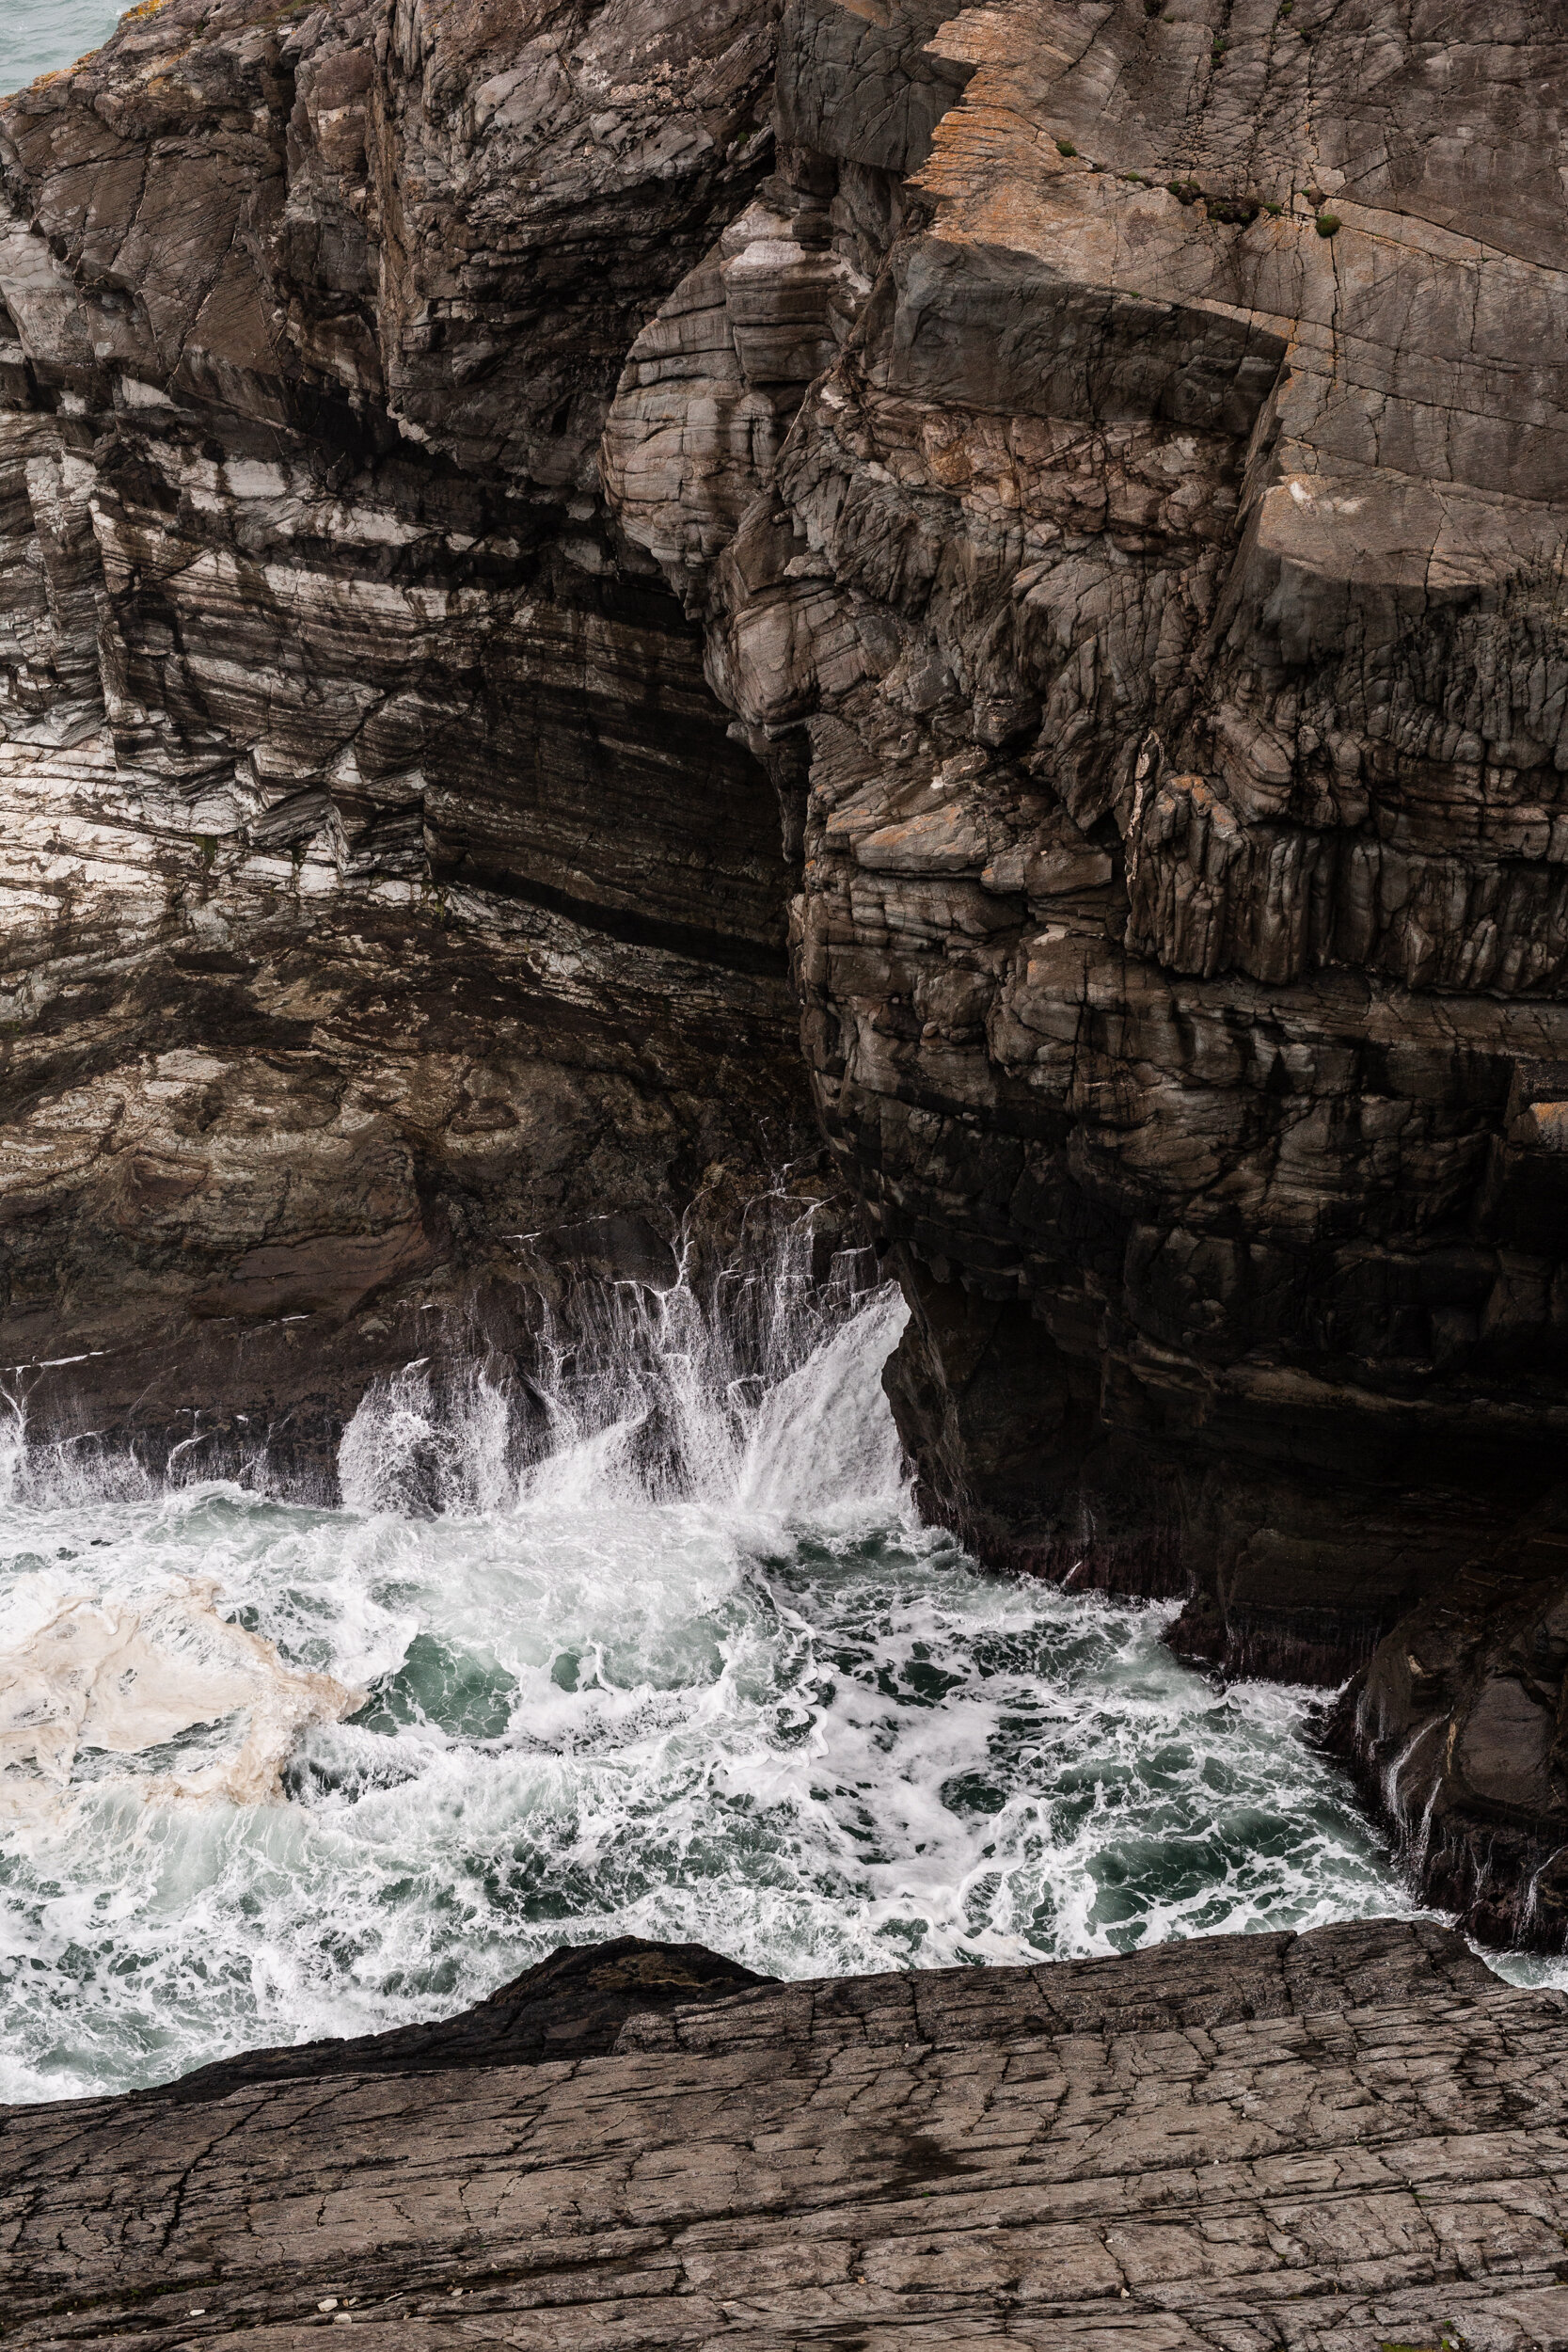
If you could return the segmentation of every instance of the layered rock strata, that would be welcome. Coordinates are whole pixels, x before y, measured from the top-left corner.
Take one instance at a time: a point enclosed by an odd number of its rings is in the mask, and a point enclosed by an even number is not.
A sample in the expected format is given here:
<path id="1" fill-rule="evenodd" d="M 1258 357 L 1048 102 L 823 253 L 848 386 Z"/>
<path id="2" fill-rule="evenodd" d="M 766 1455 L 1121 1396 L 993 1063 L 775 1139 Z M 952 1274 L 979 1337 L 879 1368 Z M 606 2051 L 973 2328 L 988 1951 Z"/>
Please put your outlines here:
<path id="1" fill-rule="evenodd" d="M 378 2042 L 267 2054 L 159 2093 L 8 2111 L 0 2118 L 9 2344 L 169 2347 L 234 2339 L 282 2348 L 347 2320 L 377 2345 L 526 2344 L 578 2352 L 726 2344 L 765 2352 L 805 2344 L 1112 2346 L 1127 2351 L 1359 2352 L 1369 2344 L 1559 2352 L 1568 2345 L 1561 2179 L 1568 2047 L 1561 1998 L 1503 1987 L 1443 1930 L 1377 1922 L 1294 1936 L 1225 1937 L 1116 1959 L 1024 1969 L 963 1969 L 725 1990 L 723 1964 L 689 1949 L 627 1946 L 562 1956 L 535 1974 L 554 2044 L 478 2052 L 454 2020 L 451 2065 L 399 2072 Z M 602 2039 L 607 2008 L 625 2010 L 612 2049 Z M 507 1996 L 526 2014 L 529 1979 Z"/>
<path id="2" fill-rule="evenodd" d="M 791 0 L 780 46 L 780 172 L 635 343 L 606 437 L 606 484 L 626 525 L 707 620 L 710 675 L 800 809 L 805 866 L 792 932 L 814 1086 L 829 1135 L 905 1269 L 915 1318 L 889 1384 L 930 1503 L 991 1555 L 1139 1591 L 1197 1587 L 1180 1638 L 1235 1668 L 1338 1678 L 1401 1611 L 1550 1483 L 1563 1438 L 1566 831 L 1560 137 L 1568 54 L 1553 10 L 1261 0 L 1013 0 L 959 13 Z"/>
<path id="3" fill-rule="evenodd" d="M 772 58 L 767 10 L 565 9 L 530 28 L 484 8 L 274 8 L 254 0 L 172 0 L 133 12 L 106 50 L 0 109 L 0 485 L 4 1296 L 0 1360 L 19 1366 L 35 1423 L 135 1432 L 152 1454 L 197 1435 L 318 1464 L 372 1373 L 465 1333 L 475 1304 L 504 1335 L 526 1324 L 515 1237 L 672 1230 L 695 1197 L 736 1198 L 813 1146 L 784 970 L 785 867 L 773 789 L 703 682 L 700 639 L 645 555 L 626 546 L 597 495 L 594 450 L 619 364 L 642 318 L 755 186 Z"/>

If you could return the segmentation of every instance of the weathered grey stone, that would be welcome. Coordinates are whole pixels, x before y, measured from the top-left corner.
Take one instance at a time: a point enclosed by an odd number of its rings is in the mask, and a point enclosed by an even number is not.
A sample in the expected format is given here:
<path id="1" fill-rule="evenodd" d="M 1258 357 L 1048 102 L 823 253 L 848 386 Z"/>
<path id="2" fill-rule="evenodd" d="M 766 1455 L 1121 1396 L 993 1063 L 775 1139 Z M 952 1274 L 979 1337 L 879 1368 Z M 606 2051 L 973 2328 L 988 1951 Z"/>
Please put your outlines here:
<path id="1" fill-rule="evenodd" d="M 567 1983 L 649 1976 L 649 2007 L 631 2007 L 612 2054 L 489 2064 L 461 2053 L 451 2071 L 352 2072 L 355 2043 L 206 2071 L 200 2098 L 177 2090 L 4 2112 L 0 2124 L 8 2344 L 165 2347 L 242 2337 L 263 2352 L 345 2321 L 391 2349 L 439 2342 L 594 2348 L 734 2344 L 754 2352 L 821 2343 L 878 2348 L 1011 2344 L 1162 2352 L 1360 2352 L 1380 2343 L 1547 2352 L 1568 2345 L 1568 2292 L 1561 2286 L 1568 2037 L 1561 1998 L 1499 1985 L 1441 1928 L 1377 1922 L 1294 1936 L 1233 1937 L 1053 1967 L 955 1970 L 770 1986 L 659 2005 L 664 1979 L 721 1968 L 710 1956 L 648 1947 L 552 1962 L 556 2025 L 566 2026 Z"/>

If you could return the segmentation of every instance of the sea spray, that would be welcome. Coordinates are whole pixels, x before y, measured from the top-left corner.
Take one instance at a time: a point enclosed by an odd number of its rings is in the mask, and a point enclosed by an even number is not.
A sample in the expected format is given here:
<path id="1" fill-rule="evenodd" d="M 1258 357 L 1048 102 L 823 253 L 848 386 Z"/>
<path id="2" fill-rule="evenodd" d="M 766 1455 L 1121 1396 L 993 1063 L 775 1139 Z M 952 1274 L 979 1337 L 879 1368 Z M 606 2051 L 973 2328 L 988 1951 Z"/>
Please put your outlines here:
<path id="1" fill-rule="evenodd" d="M 1405 1907 L 1402 1893 L 1337 1775 L 1300 1738 L 1305 1694 L 1259 1685 L 1220 1691 L 1173 1660 L 1158 1639 L 1166 1613 L 990 1577 L 910 1515 L 879 1375 L 905 1311 L 853 1252 L 827 1266 L 808 1218 L 784 1208 L 753 1220 L 734 1264 L 698 1268 L 683 1251 L 663 1284 L 578 1278 L 541 1284 L 539 1349 L 528 1361 L 418 1362 L 368 1395 L 342 1444 L 343 1507 L 313 1510 L 220 1481 L 85 1489 L 76 1465 L 22 1460 L 0 1539 L 0 1605 L 152 1614 L 207 1579 L 218 1617 L 259 1644 L 282 1677 L 323 1677 L 367 1698 L 346 1720 L 301 1723 L 273 1801 L 181 1793 L 180 1777 L 243 1748 L 245 1708 L 138 1752 L 72 1749 L 69 1820 L 0 1831 L 0 1963 L 7 2025 L 0 2097 L 47 2097 L 162 2079 L 237 2046 L 365 2029 L 455 2010 L 560 1944 L 629 1932 L 703 1941 L 781 1976 L 1111 1950 L 1160 1936 L 1293 1925 Z"/>
<path id="2" fill-rule="evenodd" d="M 879 1380 L 908 1314 L 896 1288 L 879 1280 L 868 1250 L 838 1251 L 820 1280 L 814 1275 L 813 1215 L 790 1203 L 792 1214 L 748 1227 L 749 1262 L 695 1278 L 683 1248 L 675 1279 L 664 1289 L 641 1281 L 573 1280 L 558 1298 L 540 1292 L 531 1375 L 491 1364 L 437 1368 L 422 1359 L 369 1390 L 341 1441 L 339 1470 L 344 1504 L 360 1512 L 483 1514 L 533 1508 L 690 1502 L 781 1521 L 805 1512 L 878 1509 L 897 1516 L 905 1506 L 900 1449 Z"/>

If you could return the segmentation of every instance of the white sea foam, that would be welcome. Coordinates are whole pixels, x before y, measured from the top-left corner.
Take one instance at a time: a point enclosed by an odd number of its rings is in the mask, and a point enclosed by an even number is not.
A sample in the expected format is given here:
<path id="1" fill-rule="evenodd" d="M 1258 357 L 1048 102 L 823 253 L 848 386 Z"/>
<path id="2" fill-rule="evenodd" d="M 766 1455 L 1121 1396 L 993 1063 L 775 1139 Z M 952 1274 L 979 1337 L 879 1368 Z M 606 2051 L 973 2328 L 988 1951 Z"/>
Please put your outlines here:
<path id="1" fill-rule="evenodd" d="M 71 1811 L 0 1831 L 0 2097 L 49 2097 L 163 2078 L 236 2046 L 356 2030 L 453 2010 L 562 1943 L 631 1931 L 707 1942 L 778 1975 L 1120 1949 L 1154 1937 L 1307 1923 L 1404 1907 L 1405 1897 L 1339 1781 L 1299 1736 L 1306 1693 L 1251 1685 L 1222 1692 L 1179 1664 L 1158 1640 L 1165 1613 L 990 1577 L 910 1514 L 879 1373 L 904 1315 L 894 1293 L 811 1281 L 809 1234 L 775 1226 L 734 1279 L 665 1290 L 601 1283 L 557 1300 L 537 1377 L 419 1364 L 368 1396 L 342 1444 L 343 1509 L 304 1510 L 221 1482 L 94 1494 L 68 1466 L 20 1459 L 0 1541 L 0 1600 L 24 1649 L 57 1621 L 87 1660 L 90 1704 L 42 1731 L 18 1770 L 68 1793 Z M 91 1745 L 92 1711 L 124 1638 L 150 1652 L 122 1745 Z M 213 1801 L 259 1717 L 270 1740 L 255 1785 Z M 344 1720 L 321 1680 L 368 1701 Z"/>
<path id="2" fill-rule="evenodd" d="M 56 1581 L 42 1575 L 16 1580 L 0 1609 L 0 1819 L 43 1822 L 57 1809 L 83 1754 L 141 1760 L 200 1729 L 209 1735 L 200 1751 L 178 1750 L 156 1774 L 141 1777 L 138 1793 L 148 1800 L 264 1803 L 281 1795 L 280 1772 L 302 1730 L 311 1724 L 341 1720 L 365 1698 L 325 1674 L 291 1672 L 271 1644 L 218 1614 L 216 1581 L 187 1577 L 135 1605 L 51 1589 Z"/>

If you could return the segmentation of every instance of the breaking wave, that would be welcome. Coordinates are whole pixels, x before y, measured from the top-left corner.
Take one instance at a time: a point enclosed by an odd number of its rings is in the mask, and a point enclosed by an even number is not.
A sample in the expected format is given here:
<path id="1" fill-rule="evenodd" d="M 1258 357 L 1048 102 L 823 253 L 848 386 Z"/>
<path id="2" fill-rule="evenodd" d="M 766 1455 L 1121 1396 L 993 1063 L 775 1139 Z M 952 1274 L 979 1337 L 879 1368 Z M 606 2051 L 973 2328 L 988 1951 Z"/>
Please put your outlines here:
<path id="1" fill-rule="evenodd" d="M 1256 1684 L 1220 1692 L 1161 1645 L 1167 1612 L 989 1576 L 910 1511 L 880 1375 L 905 1310 L 852 1256 L 816 1274 L 809 1218 L 753 1232 L 744 1268 L 650 1284 L 587 1280 L 555 1293 L 532 1369 L 417 1362 L 367 1395 L 341 1442 L 341 1507 L 306 1508 L 226 1481 L 150 1482 L 129 1465 L 86 1468 L 12 1441 L 0 1553 L 0 1971 L 7 2024 L 0 2098 L 56 2097 L 162 2080 L 237 2047 L 372 2028 L 456 2010 L 557 1946 L 626 1932 L 704 1941 L 780 1976 L 1111 1950 L 1170 1935 L 1292 1926 L 1408 1907 L 1388 1861 L 1337 1775 L 1300 1737 L 1306 1693 Z"/>

